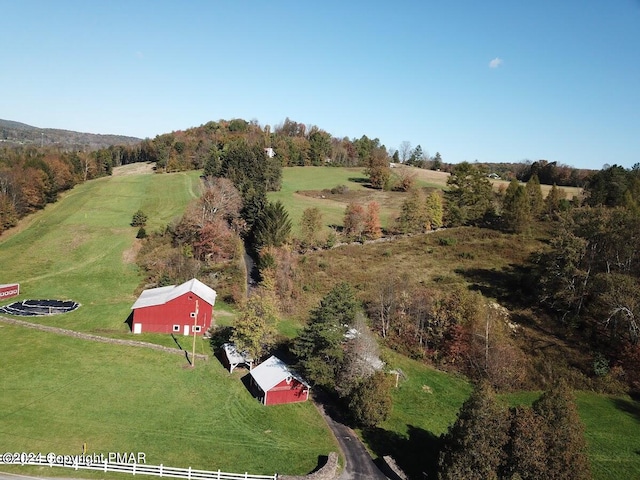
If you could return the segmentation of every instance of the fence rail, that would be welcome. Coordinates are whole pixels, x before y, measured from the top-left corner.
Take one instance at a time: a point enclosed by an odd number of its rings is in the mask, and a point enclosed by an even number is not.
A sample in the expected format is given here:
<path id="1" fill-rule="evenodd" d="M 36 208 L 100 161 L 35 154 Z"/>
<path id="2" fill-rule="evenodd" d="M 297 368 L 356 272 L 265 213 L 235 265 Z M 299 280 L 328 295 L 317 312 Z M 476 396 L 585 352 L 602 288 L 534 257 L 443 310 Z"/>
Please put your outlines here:
<path id="1" fill-rule="evenodd" d="M 54 462 L 50 462 L 45 459 L 14 462 L 5 462 L 0 459 L 0 465 L 21 465 L 58 467 L 108 472 L 121 473 L 128 473 L 134 475 L 145 475 L 193 480 L 277 480 L 279 475 L 255 475 L 246 473 L 242 474 L 217 471 L 212 471 L 200 470 L 189 468 L 181 468 L 169 467 L 162 465 L 150 465 L 138 463 L 108 463 L 110 462 L 96 463 L 82 462 L 73 460 L 59 463 Z"/>

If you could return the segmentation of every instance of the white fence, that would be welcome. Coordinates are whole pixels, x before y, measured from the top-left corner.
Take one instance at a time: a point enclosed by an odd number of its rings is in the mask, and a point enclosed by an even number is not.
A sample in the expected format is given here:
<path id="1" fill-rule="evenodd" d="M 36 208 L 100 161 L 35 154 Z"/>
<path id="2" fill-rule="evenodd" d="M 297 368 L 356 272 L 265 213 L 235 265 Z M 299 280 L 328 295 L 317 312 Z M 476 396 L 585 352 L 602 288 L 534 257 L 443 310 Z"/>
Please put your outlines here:
<path id="1" fill-rule="evenodd" d="M 0 459 L 0 464 L 27 465 L 40 466 L 61 467 L 88 470 L 94 470 L 106 472 L 126 473 L 136 475 L 146 475 L 194 480 L 277 480 L 279 475 L 254 475 L 246 473 L 242 474 L 217 471 L 213 471 L 197 470 L 190 467 L 186 469 L 182 468 L 167 467 L 162 465 L 150 465 L 138 463 L 111 463 L 107 462 L 101 463 L 80 462 L 76 461 L 56 463 L 47 461 L 46 459 L 11 462 L 5 462 Z"/>

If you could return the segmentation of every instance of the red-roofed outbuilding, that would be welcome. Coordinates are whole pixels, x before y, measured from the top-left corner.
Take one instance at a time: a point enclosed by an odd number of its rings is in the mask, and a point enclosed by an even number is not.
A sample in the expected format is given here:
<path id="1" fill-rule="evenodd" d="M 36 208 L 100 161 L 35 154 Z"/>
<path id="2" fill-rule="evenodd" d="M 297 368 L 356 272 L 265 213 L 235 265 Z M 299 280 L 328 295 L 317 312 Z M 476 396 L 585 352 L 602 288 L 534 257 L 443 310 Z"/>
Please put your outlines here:
<path id="1" fill-rule="evenodd" d="M 298 402 L 302 402 L 308 400 L 309 396 L 310 386 L 297 374 L 289 369 L 287 365 L 277 357 L 272 356 L 250 371 L 251 378 L 250 383 L 253 394 L 257 397 L 259 401 L 265 405 L 269 405 Z"/>

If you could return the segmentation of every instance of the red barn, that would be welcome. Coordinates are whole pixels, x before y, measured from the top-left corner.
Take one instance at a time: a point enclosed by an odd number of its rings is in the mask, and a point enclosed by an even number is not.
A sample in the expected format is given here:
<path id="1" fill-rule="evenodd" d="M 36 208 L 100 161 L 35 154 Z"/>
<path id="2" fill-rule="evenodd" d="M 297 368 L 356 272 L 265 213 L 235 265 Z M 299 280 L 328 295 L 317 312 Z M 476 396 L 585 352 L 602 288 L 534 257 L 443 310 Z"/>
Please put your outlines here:
<path id="1" fill-rule="evenodd" d="M 271 405 L 306 401 L 309 397 L 310 386 L 299 376 L 290 370 L 284 362 L 275 356 L 271 357 L 250 371 L 251 381 L 251 388 L 255 396 L 265 405 Z"/>
<path id="2" fill-rule="evenodd" d="M 177 286 L 170 286 L 144 290 L 132 307 L 133 313 L 132 330 L 135 335 L 144 332 L 169 333 L 188 335 L 195 333 L 201 335 L 211 327 L 213 309 L 217 292 L 195 278 Z"/>

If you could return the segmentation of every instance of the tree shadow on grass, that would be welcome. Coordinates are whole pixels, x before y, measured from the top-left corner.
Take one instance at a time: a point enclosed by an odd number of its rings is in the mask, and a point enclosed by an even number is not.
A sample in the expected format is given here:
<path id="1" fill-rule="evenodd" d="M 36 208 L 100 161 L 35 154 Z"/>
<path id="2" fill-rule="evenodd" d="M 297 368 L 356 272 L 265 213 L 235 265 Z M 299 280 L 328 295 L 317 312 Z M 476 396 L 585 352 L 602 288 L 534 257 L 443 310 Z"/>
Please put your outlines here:
<path id="1" fill-rule="evenodd" d="M 456 269 L 455 272 L 461 275 L 472 284 L 471 288 L 480 292 L 486 297 L 494 298 L 503 305 L 513 308 L 520 307 L 526 307 L 530 305 L 534 299 L 535 286 L 533 283 L 532 273 L 530 268 L 512 264 L 500 270 L 494 269 L 472 268 L 467 269 L 461 268 Z"/>
<path id="2" fill-rule="evenodd" d="M 361 184 L 369 184 L 370 182 L 369 178 L 365 177 L 349 177 L 348 180 L 350 182 Z"/>
<path id="3" fill-rule="evenodd" d="M 441 438 L 426 430 L 408 424 L 407 436 L 403 436 L 391 431 L 378 428 L 369 429 L 363 432 L 363 439 L 378 457 L 391 456 L 406 475 L 410 478 L 423 479 L 437 479 L 438 461 L 442 443 Z"/>
<path id="4" fill-rule="evenodd" d="M 634 417 L 636 421 L 640 422 L 640 404 L 638 401 L 628 400 L 620 398 L 612 399 L 612 402 L 617 409 L 624 412 L 629 414 Z"/>

